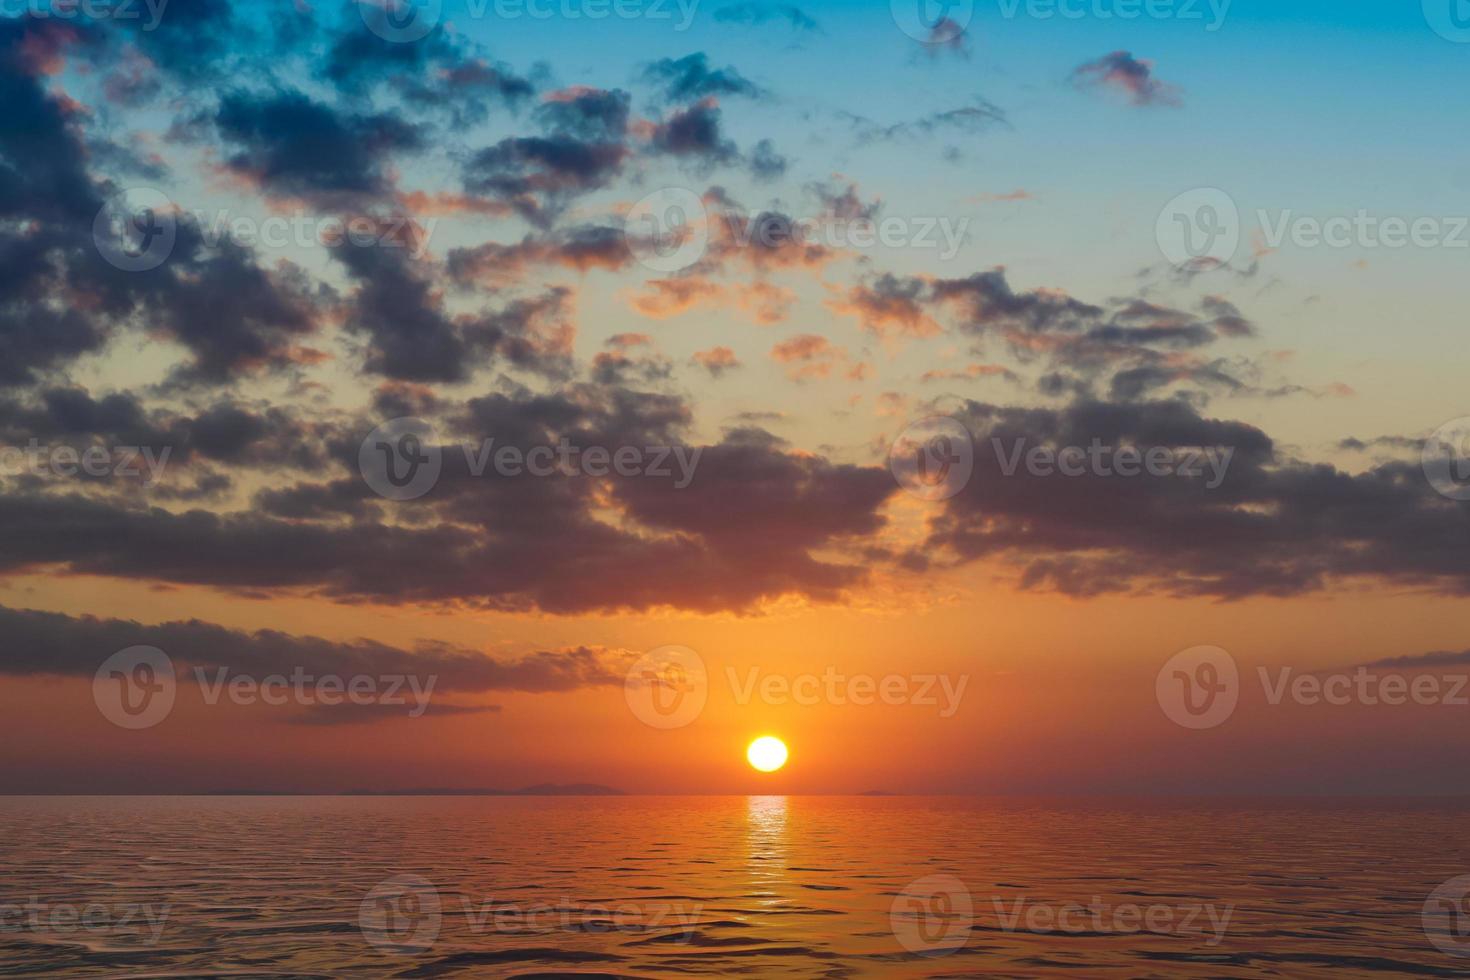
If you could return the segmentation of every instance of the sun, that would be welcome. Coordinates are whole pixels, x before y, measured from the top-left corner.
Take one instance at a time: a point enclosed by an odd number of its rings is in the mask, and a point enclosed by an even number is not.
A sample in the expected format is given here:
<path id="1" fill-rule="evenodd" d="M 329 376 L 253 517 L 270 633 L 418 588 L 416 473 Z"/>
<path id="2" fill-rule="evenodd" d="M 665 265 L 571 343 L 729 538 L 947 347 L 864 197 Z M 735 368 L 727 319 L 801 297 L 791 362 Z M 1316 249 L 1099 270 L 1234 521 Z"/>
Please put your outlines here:
<path id="1" fill-rule="evenodd" d="M 762 772 L 773 772 L 783 767 L 788 759 L 788 748 L 779 738 L 764 736 L 752 741 L 747 750 L 747 758 L 752 767 Z"/>

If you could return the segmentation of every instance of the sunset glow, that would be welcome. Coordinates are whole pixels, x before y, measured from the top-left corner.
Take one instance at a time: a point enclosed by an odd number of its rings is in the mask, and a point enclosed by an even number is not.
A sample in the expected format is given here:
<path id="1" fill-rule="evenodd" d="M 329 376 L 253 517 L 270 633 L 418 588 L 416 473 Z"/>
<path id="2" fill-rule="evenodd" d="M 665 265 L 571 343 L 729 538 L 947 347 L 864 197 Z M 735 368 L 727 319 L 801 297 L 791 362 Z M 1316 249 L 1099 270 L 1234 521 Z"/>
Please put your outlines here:
<path id="1" fill-rule="evenodd" d="M 868 0 L 0 0 L 0 869 L 0 976 L 457 975 L 918 979 L 983 973 L 1019 977 L 1470 976 L 1470 842 L 1459 844 L 1470 716 L 1469 137 L 1453 95 L 1470 72 L 1470 0 Z"/>

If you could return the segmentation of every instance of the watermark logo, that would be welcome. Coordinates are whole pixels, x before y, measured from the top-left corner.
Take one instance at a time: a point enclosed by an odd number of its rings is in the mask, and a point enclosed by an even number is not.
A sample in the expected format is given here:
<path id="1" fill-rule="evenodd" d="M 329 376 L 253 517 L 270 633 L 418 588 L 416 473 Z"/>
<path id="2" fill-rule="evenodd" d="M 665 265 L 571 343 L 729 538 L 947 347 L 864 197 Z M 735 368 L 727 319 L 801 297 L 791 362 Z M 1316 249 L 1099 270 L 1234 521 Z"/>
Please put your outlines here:
<path id="1" fill-rule="evenodd" d="M 108 263 L 125 272 L 140 272 L 152 270 L 165 262 L 171 254 L 177 239 L 176 208 L 168 196 L 153 188 L 140 187 L 123 190 L 109 198 L 98 212 L 93 223 L 93 240 L 99 252 Z"/>
<path id="2" fill-rule="evenodd" d="M 442 16 L 442 0 L 358 0 L 357 7 L 364 23 L 371 32 L 390 43 L 413 43 L 426 37 L 438 24 Z"/>
<path id="3" fill-rule="evenodd" d="M 443 455 L 431 425 L 424 420 L 412 417 L 399 417 L 384 423 L 373 430 L 362 442 L 359 453 L 359 469 L 367 485 L 379 495 L 389 500 L 406 501 L 422 497 L 436 485 L 442 471 Z"/>
<path id="4" fill-rule="evenodd" d="M 125 21 L 141 21 L 137 29 L 145 33 L 155 30 L 161 23 L 168 0 L 0 0 L 0 15 L 8 19 L 35 19 L 82 20 L 93 22 L 108 20 Z"/>
<path id="5" fill-rule="evenodd" d="M 201 665 L 193 668 L 194 678 L 205 704 L 215 707 L 223 697 L 235 705 L 248 706 L 260 704 L 271 706 L 295 705 L 332 708 L 347 704 L 361 707 L 376 706 L 404 707 L 408 718 L 421 718 L 428 710 L 439 675 L 383 674 L 356 674 L 349 676 L 330 673 L 319 675 L 308 673 L 305 667 L 297 665 L 288 673 L 277 673 L 259 677 L 231 671 L 229 667 L 217 667 L 211 672 Z"/>
<path id="6" fill-rule="evenodd" d="M 1470 673 L 1431 673 L 1423 669 L 1393 670 L 1389 661 L 1346 669 L 1301 671 L 1292 666 L 1256 666 L 1255 675 L 1264 703 L 1273 709 L 1286 704 L 1306 707 L 1470 707 Z M 1156 677 L 1156 694 L 1161 707 L 1168 718 L 1185 728 L 1202 729 L 1217 727 L 1230 717 L 1248 688 L 1229 654 L 1217 647 L 1195 647 L 1173 656 Z"/>
<path id="7" fill-rule="evenodd" d="M 726 678 L 737 704 L 744 706 L 758 698 L 762 704 L 777 706 L 792 704 L 807 707 L 823 704 L 838 706 L 910 706 L 934 708 L 940 718 L 950 719 L 957 713 L 969 682 L 969 675 L 929 674 L 888 674 L 877 677 L 870 674 L 845 674 L 834 666 L 827 666 L 821 674 L 803 673 L 794 676 L 764 672 L 758 667 L 750 667 L 742 678 L 735 667 L 726 667 Z"/>
<path id="8" fill-rule="evenodd" d="M 1073 20 L 1093 19 L 1103 21 L 1119 20 L 1128 21 L 1144 18 L 1154 20 L 1202 21 L 1206 32 L 1217 32 L 1224 24 L 1234 0 L 998 0 L 1003 19 L 1011 20 L 1021 15 L 1040 20 Z"/>
<path id="9" fill-rule="evenodd" d="M 1198 646 L 1177 653 L 1167 661 L 1156 676 L 1156 696 L 1159 706 L 1170 720 L 1184 728 L 1199 730 L 1214 728 L 1224 723 L 1233 713 L 1239 700 L 1240 684 L 1238 667 L 1232 656 L 1222 648 L 1211 646 Z"/>
<path id="10" fill-rule="evenodd" d="M 952 43 L 965 32 L 974 15 L 974 0 L 890 0 L 890 11 L 895 23 L 903 33 L 921 43 L 940 45 Z"/>
<path id="11" fill-rule="evenodd" d="M 1214 490 L 1223 485 L 1235 452 L 1234 447 L 1110 446 L 1095 437 L 1087 447 L 1073 445 L 1056 448 L 1044 445 L 1032 445 L 1028 450 L 1025 438 L 1012 440 L 1008 449 L 1003 439 L 991 438 L 990 443 L 1003 476 L 1012 478 L 1023 466 L 1030 476 L 1044 478 L 1058 475 L 1069 478 L 1092 477 L 1100 479 L 1131 478 L 1143 475 L 1155 478 L 1179 478 L 1204 481 L 1205 489 Z"/>
<path id="12" fill-rule="evenodd" d="M 794 217 L 767 211 L 753 217 L 732 208 L 720 215 L 730 242 L 743 249 L 757 248 L 773 250 L 789 247 L 835 250 L 868 250 L 880 246 L 890 249 L 918 249 L 935 251 L 940 262 L 955 259 L 966 239 L 970 222 L 968 217 L 891 215 L 883 218 L 830 214 Z"/>
<path id="13" fill-rule="evenodd" d="M 901 488 L 923 500 L 933 502 L 949 499 L 959 493 L 968 485 L 974 471 L 974 444 L 968 429 L 956 419 L 946 416 L 932 416 L 912 423 L 893 441 L 888 458 L 889 469 Z"/>
<path id="14" fill-rule="evenodd" d="M 673 29 L 677 32 L 687 31 L 693 22 L 700 0 L 468 0 L 466 5 L 469 18 L 476 20 L 491 16 L 501 20 L 519 20 L 525 18 L 536 20 L 600 21 L 615 18 L 622 20 L 674 21 Z"/>
<path id="15" fill-rule="evenodd" d="M 669 644 L 647 652 L 635 662 L 626 674 L 624 693 L 629 708 L 639 720 L 652 727 L 665 730 L 684 727 L 693 722 L 702 712 L 708 699 L 709 687 L 708 673 L 701 657 L 690 648 Z"/>
<path id="16" fill-rule="evenodd" d="M 270 215 L 264 218 L 246 214 L 232 214 L 229 209 L 217 209 L 212 212 L 197 207 L 188 212 L 206 247 L 217 250 L 225 242 L 246 249 L 376 248 L 405 250 L 415 259 L 421 259 L 426 254 L 440 219 L 434 217 L 414 218 L 404 214 L 383 215 L 323 216 L 300 211 Z"/>
<path id="17" fill-rule="evenodd" d="M 380 882 L 365 897 L 359 907 L 358 925 L 363 937 L 376 948 L 391 953 L 418 953 L 430 948 L 437 939 L 442 923 L 441 900 L 436 887 L 425 878 L 412 874 L 399 874 Z"/>
<path id="18" fill-rule="evenodd" d="M 624 227 L 625 240 L 637 261 L 650 270 L 667 274 L 685 269 L 701 261 L 709 246 L 710 231 L 708 215 L 700 196 L 684 188 L 663 188 L 648 195 L 636 202 L 625 216 Z"/>
<path id="19" fill-rule="evenodd" d="M 1422 0 L 1423 12 L 1427 23 L 1439 36 L 1456 43 L 1470 43 L 1470 3 L 1465 0 Z"/>
<path id="20" fill-rule="evenodd" d="M 98 709 L 107 720 L 124 729 L 137 730 L 154 727 L 168 717 L 174 705 L 177 689 L 175 669 L 171 659 L 160 649 L 149 646 L 134 646 L 117 652 L 106 659 L 95 673 L 93 681 L 93 698 Z"/>
<path id="21" fill-rule="evenodd" d="M 1227 193 L 1217 188 L 1199 188 L 1182 193 L 1169 202 L 1159 214 L 1155 229 L 1156 241 L 1162 253 L 1172 265 L 1183 268 L 1207 268 L 1228 264 L 1236 254 L 1241 238 L 1241 220 L 1237 205 Z"/>
<path id="22" fill-rule="evenodd" d="M 1142 933 L 1188 936 L 1205 938 L 1204 946 L 1217 947 L 1225 940 L 1234 905 L 1194 904 L 1175 905 L 1159 903 L 1142 904 L 1130 902 L 1116 904 L 1094 895 L 1089 903 L 1034 903 L 1023 897 L 1010 902 L 994 896 L 991 901 L 1001 929 L 1007 932 L 1024 932 L 1043 935 L 1092 933 L 1114 935 L 1134 935 Z"/>
<path id="23" fill-rule="evenodd" d="M 46 902 L 32 895 L 23 905 L 17 902 L 0 903 L 0 933 L 27 931 L 73 935 L 81 933 L 138 937 L 146 945 L 156 945 L 161 939 L 171 908 L 169 904 L 131 903 L 110 904 L 98 902 L 82 904 Z"/>
<path id="24" fill-rule="evenodd" d="M 579 935 L 621 933 L 641 935 L 658 934 L 659 942 L 686 943 L 693 939 L 704 908 L 701 904 L 669 901 L 625 902 L 615 905 L 585 902 L 566 895 L 549 902 L 525 903 L 494 897 L 451 894 L 442 899 L 435 885 L 417 874 L 398 874 L 374 886 L 359 907 L 359 929 L 370 944 L 383 951 L 398 954 L 423 953 L 435 945 L 446 917 L 463 916 L 462 930 L 477 937 L 490 933 L 523 936 L 557 930 Z"/>
<path id="25" fill-rule="evenodd" d="M 1470 250 L 1470 215 L 1382 214 L 1361 207 L 1351 212 L 1316 215 L 1278 208 L 1254 210 L 1251 237 L 1265 253 L 1277 251 L 1287 246 L 1297 249 L 1377 250 L 1428 249 Z M 1235 256 L 1246 230 L 1243 216 L 1229 194 L 1213 187 L 1189 191 L 1172 200 L 1160 213 L 1156 227 L 1156 240 L 1163 255 L 1177 267 L 1203 272 L 1229 263 Z"/>
<path id="26" fill-rule="evenodd" d="M 1455 877 L 1441 884 L 1426 899 L 1421 912 L 1421 923 L 1425 935 L 1436 948 L 1450 956 L 1470 958 L 1470 874 Z"/>
<path id="27" fill-rule="evenodd" d="M 42 445 L 38 439 L 31 438 L 26 447 L 0 445 L 0 477 L 27 475 L 46 478 L 74 478 L 80 475 L 93 478 L 137 479 L 146 487 L 153 487 L 162 479 L 173 449 L 168 445 L 156 451 L 153 447 L 92 445 L 87 447 Z"/>
<path id="28" fill-rule="evenodd" d="M 577 445 L 564 436 L 554 444 L 541 444 L 526 448 L 511 444 L 497 445 L 493 436 L 477 444 L 463 443 L 454 447 L 440 447 L 428 421 L 405 416 L 380 425 L 360 444 L 358 468 L 370 488 L 384 498 L 402 501 L 423 496 L 436 485 L 442 473 L 445 453 L 456 447 L 463 456 L 467 475 L 480 479 L 491 473 L 504 478 L 586 477 L 591 479 L 640 477 L 669 480 L 676 491 L 690 487 L 705 448 L 676 445 L 619 446 Z"/>
<path id="29" fill-rule="evenodd" d="M 1288 244 L 1298 249 L 1328 248 L 1332 249 L 1395 250 L 1412 247 L 1418 249 L 1470 249 L 1470 216 L 1381 215 L 1360 207 L 1352 215 L 1340 214 L 1323 217 L 1299 214 L 1291 209 L 1268 210 L 1260 209 L 1256 212 L 1260 241 L 1267 250 L 1277 250 Z"/>
<path id="30" fill-rule="evenodd" d="M 1442 426 L 1425 441 L 1421 456 L 1422 468 L 1429 483 L 1440 494 L 1451 499 L 1461 501 L 1470 500 L 1470 417 L 1462 417 L 1451 421 Z"/>
<path id="31" fill-rule="evenodd" d="M 889 914 L 891 929 L 902 946 L 910 952 L 933 956 L 947 955 L 963 947 L 974 925 L 973 901 L 970 892 L 958 878 L 950 875 L 933 875 L 918 879 L 908 884 L 893 900 Z"/>

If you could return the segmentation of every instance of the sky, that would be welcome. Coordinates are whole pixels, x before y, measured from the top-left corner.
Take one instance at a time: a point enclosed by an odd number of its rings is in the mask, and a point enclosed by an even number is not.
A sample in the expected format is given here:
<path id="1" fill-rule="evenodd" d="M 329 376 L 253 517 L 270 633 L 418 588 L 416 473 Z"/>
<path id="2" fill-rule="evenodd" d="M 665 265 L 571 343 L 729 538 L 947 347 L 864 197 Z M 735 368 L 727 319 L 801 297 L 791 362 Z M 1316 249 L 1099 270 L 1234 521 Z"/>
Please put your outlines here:
<path id="1" fill-rule="evenodd" d="M 1470 567 L 1470 413 L 1462 384 L 1463 264 L 1470 251 L 1470 155 L 1449 86 L 1470 63 L 1470 30 L 1454 5 L 1087 0 L 856 4 L 738 0 L 431 0 L 338 3 L 141 0 L 116 6 L 10 3 L 0 15 L 0 668 L 0 791 L 18 793 L 329 792 L 595 783 L 643 793 L 1450 794 L 1463 792 Z M 779 773 L 752 772 L 743 750 L 759 734 L 784 738 L 792 758 Z"/>

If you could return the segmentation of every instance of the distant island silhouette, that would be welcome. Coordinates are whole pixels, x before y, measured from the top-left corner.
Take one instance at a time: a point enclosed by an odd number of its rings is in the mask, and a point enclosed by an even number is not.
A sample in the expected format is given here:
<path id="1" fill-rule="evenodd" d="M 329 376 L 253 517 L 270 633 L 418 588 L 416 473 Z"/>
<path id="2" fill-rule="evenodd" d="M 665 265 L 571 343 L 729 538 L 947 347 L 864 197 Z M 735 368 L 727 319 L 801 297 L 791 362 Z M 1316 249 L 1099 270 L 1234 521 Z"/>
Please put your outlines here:
<path id="1" fill-rule="evenodd" d="M 489 788 L 435 788 L 388 790 L 354 790 L 341 794 L 349 796 L 375 795 L 380 796 L 616 796 L 625 795 L 621 790 L 598 784 L 576 783 L 572 784 L 540 784 L 512 790 Z"/>
<path id="2" fill-rule="evenodd" d="M 214 790 L 199 794 L 209 796 L 331 796 L 620 796 L 626 794 L 621 790 L 598 784 L 577 783 L 573 784 L 541 784 L 515 789 L 479 788 L 421 788 L 399 789 L 355 789 L 332 793 L 314 793 L 294 791 L 235 789 Z"/>

